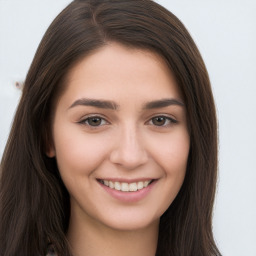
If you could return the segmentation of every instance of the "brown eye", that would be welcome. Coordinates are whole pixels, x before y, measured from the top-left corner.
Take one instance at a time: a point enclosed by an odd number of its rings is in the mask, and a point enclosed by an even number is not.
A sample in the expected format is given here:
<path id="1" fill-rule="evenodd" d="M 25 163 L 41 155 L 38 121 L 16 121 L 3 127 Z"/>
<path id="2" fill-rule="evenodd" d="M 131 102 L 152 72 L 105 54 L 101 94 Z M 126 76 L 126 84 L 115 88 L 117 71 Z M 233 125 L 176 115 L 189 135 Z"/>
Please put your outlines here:
<path id="1" fill-rule="evenodd" d="M 99 116 L 92 116 L 85 118 L 77 123 L 80 123 L 78 124 L 84 125 L 90 127 L 96 127 L 94 128 L 98 127 L 108 124 L 108 122 L 103 118 Z"/>
<path id="2" fill-rule="evenodd" d="M 91 126 L 100 126 L 102 123 L 102 118 L 98 117 L 91 117 L 86 119 L 86 123 Z"/>
<path id="3" fill-rule="evenodd" d="M 167 126 L 178 122 L 174 119 L 169 117 L 163 116 L 157 116 L 153 118 L 152 118 L 150 122 L 152 125 L 159 126 Z"/>
<path id="4" fill-rule="evenodd" d="M 161 126 L 165 125 L 167 118 L 162 116 L 158 116 L 160 117 L 156 117 L 152 118 L 152 123 L 157 126 Z"/>

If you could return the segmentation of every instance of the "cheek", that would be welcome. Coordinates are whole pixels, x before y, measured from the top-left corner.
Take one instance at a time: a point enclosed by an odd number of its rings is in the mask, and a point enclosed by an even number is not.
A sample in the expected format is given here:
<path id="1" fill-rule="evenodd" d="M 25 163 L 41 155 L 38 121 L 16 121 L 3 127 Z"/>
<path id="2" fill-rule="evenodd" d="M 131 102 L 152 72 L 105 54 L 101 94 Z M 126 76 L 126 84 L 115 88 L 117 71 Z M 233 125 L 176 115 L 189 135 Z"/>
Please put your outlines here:
<path id="1" fill-rule="evenodd" d="M 183 175 L 186 170 L 188 156 L 190 148 L 190 139 L 188 134 L 186 130 L 182 131 L 173 134 L 169 134 L 165 137 L 161 139 L 161 144 L 158 143 L 158 147 L 156 147 L 156 141 L 154 142 L 155 146 L 152 145 L 151 147 L 154 151 L 152 153 L 155 157 L 156 160 L 161 167 L 165 171 L 166 175 L 172 175 L 179 174 Z"/>
<path id="2" fill-rule="evenodd" d="M 159 193 L 155 195 L 154 200 L 154 204 L 159 206 L 156 211 L 155 216 L 160 217 L 168 208 L 170 206 L 177 195 L 183 183 L 186 172 L 187 166 L 187 162 L 190 146 L 190 139 L 188 134 L 186 130 L 182 130 L 174 133 L 165 134 L 160 137 L 154 138 L 151 137 L 151 142 L 150 146 L 151 150 L 151 155 L 154 160 L 159 167 L 161 171 L 162 177 L 156 185 L 158 189 Z"/>
<path id="3" fill-rule="evenodd" d="M 159 157 L 159 162 L 161 166 L 165 173 L 165 182 L 163 185 L 163 189 L 165 192 L 164 201 L 163 205 L 166 205 L 164 209 L 165 211 L 169 207 L 177 195 L 184 181 L 185 175 L 186 175 L 187 163 L 189 153 L 190 145 L 190 141 L 189 137 L 186 133 L 185 136 L 179 136 L 170 140 L 170 143 L 165 143 L 163 149 L 162 153 Z"/>
<path id="4" fill-rule="evenodd" d="M 171 145 L 166 145 L 166 154 L 170 155 L 169 156 L 169 157 L 166 155 L 167 163 L 169 166 L 173 166 L 173 169 L 178 171 L 181 170 L 185 170 L 187 165 L 187 161 L 190 147 L 189 138 L 185 136 L 186 137 L 181 137 L 172 141 L 173 142 L 169 144 Z"/>
<path id="5" fill-rule="evenodd" d="M 89 136 L 82 132 L 81 131 L 77 132 L 71 132 L 67 129 L 62 132 L 58 128 L 58 132 L 55 136 L 54 144 L 55 144 L 56 157 L 58 164 L 59 170 L 61 175 L 65 173 L 80 174 L 82 175 L 87 174 L 89 175 L 95 169 L 106 159 L 108 148 L 107 149 L 108 142 L 107 144 L 106 138 L 101 138 L 98 134 L 96 140 L 94 136 Z M 103 147 L 102 140 L 105 145 Z"/>

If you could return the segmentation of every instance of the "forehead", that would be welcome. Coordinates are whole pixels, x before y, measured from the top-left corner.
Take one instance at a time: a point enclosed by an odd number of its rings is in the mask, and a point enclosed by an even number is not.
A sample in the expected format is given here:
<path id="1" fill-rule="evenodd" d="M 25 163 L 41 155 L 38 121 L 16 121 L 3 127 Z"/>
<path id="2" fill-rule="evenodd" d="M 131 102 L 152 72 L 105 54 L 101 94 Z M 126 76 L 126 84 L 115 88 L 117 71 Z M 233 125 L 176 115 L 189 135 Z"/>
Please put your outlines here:
<path id="1" fill-rule="evenodd" d="M 74 98 L 78 98 L 82 95 L 88 97 L 96 97 L 100 98 L 111 97 L 118 98 L 121 94 L 126 93 L 126 97 L 131 97 L 135 98 L 139 95 L 143 95 L 151 100 L 152 97 L 163 97 L 163 94 L 171 94 L 177 98 L 182 98 L 181 94 L 177 85 L 173 74 L 163 58 L 156 53 L 145 49 L 129 48 L 120 44 L 115 43 L 111 43 L 95 51 L 89 55 L 83 58 L 75 65 L 70 70 L 65 80 L 65 90 L 63 94 Z"/>

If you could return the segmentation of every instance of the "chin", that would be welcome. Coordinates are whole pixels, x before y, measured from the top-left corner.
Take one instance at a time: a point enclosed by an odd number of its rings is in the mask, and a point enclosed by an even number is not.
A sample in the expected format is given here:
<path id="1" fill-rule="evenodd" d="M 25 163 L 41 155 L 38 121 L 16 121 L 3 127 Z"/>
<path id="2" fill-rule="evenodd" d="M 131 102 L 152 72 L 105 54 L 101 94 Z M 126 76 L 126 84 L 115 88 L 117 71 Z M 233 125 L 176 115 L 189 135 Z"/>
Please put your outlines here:
<path id="1" fill-rule="evenodd" d="M 156 218 L 148 217 L 144 215 L 142 216 L 117 216 L 113 218 L 113 217 L 106 220 L 103 220 L 103 224 L 108 227 L 114 230 L 121 231 L 135 231 L 147 229 L 151 228 L 155 228 L 159 226 L 160 217 Z"/>

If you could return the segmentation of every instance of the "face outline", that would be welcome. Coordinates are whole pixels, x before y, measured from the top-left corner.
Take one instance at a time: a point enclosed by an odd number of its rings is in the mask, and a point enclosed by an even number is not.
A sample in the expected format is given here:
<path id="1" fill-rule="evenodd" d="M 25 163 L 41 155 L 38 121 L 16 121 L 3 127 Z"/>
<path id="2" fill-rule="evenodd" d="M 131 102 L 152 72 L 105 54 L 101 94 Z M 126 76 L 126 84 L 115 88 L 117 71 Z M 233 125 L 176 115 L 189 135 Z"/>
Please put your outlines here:
<path id="1" fill-rule="evenodd" d="M 48 157 L 56 157 L 60 175 L 70 195 L 71 207 L 71 220 L 75 218 L 81 221 L 118 230 L 135 230 L 144 228 L 158 223 L 161 216 L 167 209 L 178 193 L 185 176 L 190 144 L 190 140 L 187 126 L 185 106 L 182 102 L 182 97 L 174 78 L 164 61 L 156 54 L 145 50 L 131 49 L 116 43 L 112 43 L 101 48 L 75 65 L 69 73 L 67 79 L 67 87 L 57 102 L 52 125 L 52 144 L 47 152 Z M 118 183 L 124 188 L 134 189 L 132 183 L 136 183 L 135 192 L 124 192 L 114 189 L 102 184 L 103 181 Z M 137 187 L 148 181 L 153 181 L 150 185 L 142 189 Z"/>

